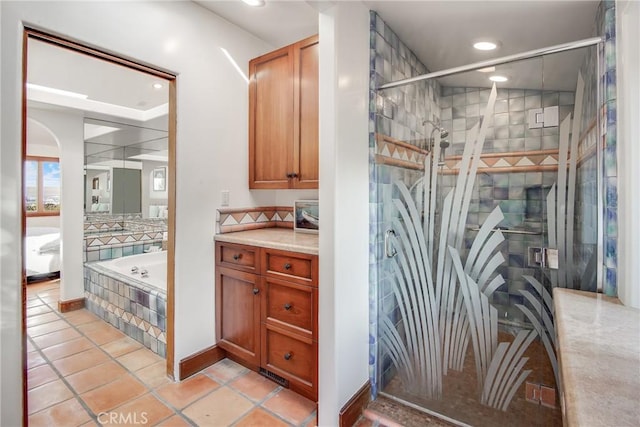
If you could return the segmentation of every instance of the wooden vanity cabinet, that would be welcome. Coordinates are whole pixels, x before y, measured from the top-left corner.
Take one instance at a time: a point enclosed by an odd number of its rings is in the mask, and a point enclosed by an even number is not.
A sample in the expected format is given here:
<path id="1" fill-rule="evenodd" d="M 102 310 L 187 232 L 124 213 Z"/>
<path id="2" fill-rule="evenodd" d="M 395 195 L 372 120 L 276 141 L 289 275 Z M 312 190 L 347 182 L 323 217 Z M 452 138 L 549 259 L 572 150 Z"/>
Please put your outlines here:
<path id="1" fill-rule="evenodd" d="M 251 60 L 249 66 L 249 188 L 254 189 L 317 189 L 319 172 L 318 151 L 318 71 L 319 67 L 318 54 L 318 36 L 316 35 Z"/>
<path id="2" fill-rule="evenodd" d="M 219 345 L 240 362 L 257 371 L 261 368 L 288 381 L 290 388 L 312 400 L 317 401 L 318 361 L 318 256 L 272 249 L 216 242 L 216 314 Z M 248 266 L 240 263 L 245 253 L 257 254 L 254 266 L 259 267 L 259 274 L 247 273 Z M 223 264 L 227 258 L 237 262 L 237 268 Z"/>

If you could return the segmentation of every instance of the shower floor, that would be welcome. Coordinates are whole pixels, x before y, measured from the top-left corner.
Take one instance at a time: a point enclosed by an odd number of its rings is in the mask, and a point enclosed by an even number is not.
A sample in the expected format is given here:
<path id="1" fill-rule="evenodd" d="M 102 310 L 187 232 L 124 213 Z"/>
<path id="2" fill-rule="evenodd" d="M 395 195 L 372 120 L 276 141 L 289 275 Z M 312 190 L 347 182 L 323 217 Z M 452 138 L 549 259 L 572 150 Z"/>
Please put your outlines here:
<path id="1" fill-rule="evenodd" d="M 472 345 L 469 344 L 462 373 L 450 370 L 447 375 L 443 377 L 443 395 L 441 400 L 426 399 L 407 392 L 398 376 L 394 376 L 382 390 L 387 394 L 459 421 L 475 426 L 562 426 L 562 418 L 558 401 L 555 408 L 550 408 L 537 403 L 527 401 L 525 393 L 526 383 L 541 384 L 555 389 L 555 381 L 552 367 L 542 343 L 536 339 L 523 354 L 529 359 L 524 368 L 533 370 L 515 394 L 506 412 L 480 404 Z M 500 342 L 513 341 L 515 336 L 501 332 L 498 337 Z"/>

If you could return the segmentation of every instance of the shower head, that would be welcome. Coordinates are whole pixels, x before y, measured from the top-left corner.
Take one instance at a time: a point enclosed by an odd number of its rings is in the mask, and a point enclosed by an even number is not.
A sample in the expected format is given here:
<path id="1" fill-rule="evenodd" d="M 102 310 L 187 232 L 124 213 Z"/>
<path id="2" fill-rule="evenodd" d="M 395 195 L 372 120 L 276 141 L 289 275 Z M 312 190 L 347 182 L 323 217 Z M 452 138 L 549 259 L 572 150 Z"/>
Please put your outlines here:
<path id="1" fill-rule="evenodd" d="M 449 134 L 449 132 L 444 128 L 435 122 L 431 120 L 424 120 L 422 125 L 431 124 L 433 127 L 431 133 L 431 138 L 433 138 L 433 134 L 437 131 L 440 132 L 440 138 L 442 139 L 446 138 Z"/>

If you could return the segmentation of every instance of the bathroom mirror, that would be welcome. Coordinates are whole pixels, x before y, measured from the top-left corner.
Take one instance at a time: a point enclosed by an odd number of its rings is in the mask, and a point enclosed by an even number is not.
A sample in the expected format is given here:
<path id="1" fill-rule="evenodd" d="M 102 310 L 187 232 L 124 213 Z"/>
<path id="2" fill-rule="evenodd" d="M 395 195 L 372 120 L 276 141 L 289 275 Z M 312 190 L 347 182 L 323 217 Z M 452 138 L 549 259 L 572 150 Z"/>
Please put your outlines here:
<path id="1" fill-rule="evenodd" d="M 84 118 L 85 175 L 85 213 L 93 215 L 101 214 L 116 215 L 139 215 L 143 218 L 166 218 L 168 201 L 166 183 L 168 163 L 168 145 L 167 116 L 163 115 L 155 119 L 142 123 L 115 121 L 91 118 Z"/>

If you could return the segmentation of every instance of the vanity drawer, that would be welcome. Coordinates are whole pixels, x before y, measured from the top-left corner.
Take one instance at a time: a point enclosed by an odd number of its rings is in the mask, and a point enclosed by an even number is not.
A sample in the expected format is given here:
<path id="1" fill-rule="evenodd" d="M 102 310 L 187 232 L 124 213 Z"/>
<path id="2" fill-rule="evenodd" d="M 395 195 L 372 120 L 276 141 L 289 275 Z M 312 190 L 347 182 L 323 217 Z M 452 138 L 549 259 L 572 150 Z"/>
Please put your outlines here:
<path id="1" fill-rule="evenodd" d="M 259 272 L 259 248 L 243 245 L 219 242 L 216 245 L 216 264 L 222 266 L 255 273 Z"/>
<path id="2" fill-rule="evenodd" d="M 264 331 L 265 335 L 263 349 L 263 364 L 267 369 L 276 373 L 286 378 L 291 381 L 310 388 L 316 383 L 315 378 L 317 347 L 317 343 L 309 339 L 301 339 L 278 328 L 266 324 Z"/>
<path id="3" fill-rule="evenodd" d="M 315 339 L 315 333 L 316 329 L 314 312 L 316 312 L 317 302 L 317 289 L 309 286 L 296 284 L 277 279 L 265 278 L 263 284 L 265 291 L 262 310 L 263 316 L 263 322 L 274 324 Z"/>
<path id="4" fill-rule="evenodd" d="M 290 252 L 272 249 L 263 249 L 263 255 L 262 259 L 264 275 L 292 281 L 294 282 L 317 287 L 317 269 L 318 267 L 317 256 L 308 254 Z"/>

